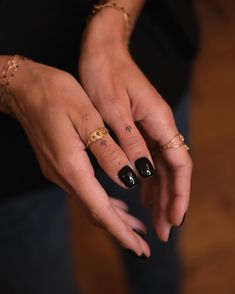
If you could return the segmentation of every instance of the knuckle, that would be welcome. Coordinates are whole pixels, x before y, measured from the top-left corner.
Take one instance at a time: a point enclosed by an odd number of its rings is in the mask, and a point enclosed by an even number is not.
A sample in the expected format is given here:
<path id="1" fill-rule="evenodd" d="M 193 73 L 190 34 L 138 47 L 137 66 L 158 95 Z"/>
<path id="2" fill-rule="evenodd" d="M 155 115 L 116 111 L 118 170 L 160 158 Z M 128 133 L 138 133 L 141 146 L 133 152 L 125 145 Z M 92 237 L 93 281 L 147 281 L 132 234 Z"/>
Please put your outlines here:
<path id="1" fill-rule="evenodd" d="M 100 115 L 96 110 L 89 106 L 86 106 L 83 110 L 78 119 L 76 126 L 78 132 L 85 141 L 89 135 L 91 131 L 91 123 L 92 121 L 92 125 L 97 125 L 97 127 L 99 127 L 103 126 L 103 121 Z"/>
<path id="2" fill-rule="evenodd" d="M 61 176 L 66 179 L 68 178 L 72 178 L 72 177 L 74 173 L 74 166 L 76 162 L 75 157 L 75 156 L 78 157 L 78 154 L 74 155 L 73 153 L 68 154 L 68 153 L 64 154 L 60 154 L 57 158 L 55 164 L 56 169 L 60 176 Z"/>
<path id="3" fill-rule="evenodd" d="M 102 116 L 105 117 L 105 120 L 110 121 L 114 119 L 122 119 L 127 116 L 127 109 L 128 109 L 125 105 L 125 103 L 122 103 L 121 99 L 118 98 L 113 96 L 114 97 L 109 98 L 99 106 L 99 109 Z"/>
<path id="4" fill-rule="evenodd" d="M 133 150 L 138 151 L 142 150 L 146 148 L 146 145 L 141 138 L 141 137 L 137 135 L 132 135 L 134 136 L 129 137 L 125 144 L 126 144 L 126 148 L 131 149 Z"/>
<path id="5" fill-rule="evenodd" d="M 173 117 L 173 115 L 172 111 L 170 107 L 165 100 L 161 99 L 162 100 L 158 103 L 159 115 L 160 115 L 165 118 L 168 117 Z"/>
<path id="6" fill-rule="evenodd" d="M 72 81 L 74 79 L 72 75 L 69 73 L 65 71 L 61 70 L 56 70 L 50 77 L 50 83 L 53 85 L 61 87 L 61 85 L 63 85 L 68 82 Z"/>
<path id="7" fill-rule="evenodd" d="M 155 99 L 154 98 L 153 103 L 151 109 L 148 109 L 148 112 L 145 114 L 149 115 L 149 112 L 153 114 L 155 117 L 162 118 L 165 120 L 168 118 L 172 118 L 173 116 L 173 115 L 172 111 L 170 107 L 166 101 L 160 97 Z"/>
<path id="8" fill-rule="evenodd" d="M 119 148 L 110 148 L 109 150 L 105 150 L 99 154 L 99 160 L 100 164 L 105 166 L 108 162 L 109 165 L 114 167 L 117 163 L 121 162 L 122 157 L 120 152 L 121 151 L 117 149 Z"/>

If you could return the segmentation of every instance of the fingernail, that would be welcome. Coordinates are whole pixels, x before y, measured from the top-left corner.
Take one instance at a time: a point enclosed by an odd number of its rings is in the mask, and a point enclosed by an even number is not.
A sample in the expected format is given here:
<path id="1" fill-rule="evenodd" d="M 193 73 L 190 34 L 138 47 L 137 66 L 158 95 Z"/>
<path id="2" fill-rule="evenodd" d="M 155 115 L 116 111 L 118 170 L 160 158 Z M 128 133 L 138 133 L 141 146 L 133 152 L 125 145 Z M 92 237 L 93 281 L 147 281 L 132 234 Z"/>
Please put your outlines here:
<path id="1" fill-rule="evenodd" d="M 172 237 L 173 227 L 170 229 L 168 240 L 168 241 L 171 240 Z"/>
<path id="2" fill-rule="evenodd" d="M 145 260 L 149 258 L 144 254 L 143 254 L 140 256 L 137 255 L 134 251 L 130 249 L 126 249 L 126 251 L 128 254 L 129 255 L 136 258 L 141 258 L 139 259 Z"/>
<path id="3" fill-rule="evenodd" d="M 127 254 L 130 256 L 137 258 L 138 256 L 134 251 L 130 249 L 126 249 Z"/>
<path id="4" fill-rule="evenodd" d="M 138 171 L 138 173 L 142 176 L 140 177 L 147 178 L 153 176 L 155 172 L 155 170 L 152 164 L 146 157 L 144 157 L 137 159 L 135 162 L 135 166 Z"/>
<path id="5" fill-rule="evenodd" d="M 135 229 L 134 227 L 133 231 L 143 238 L 144 238 L 146 234 L 141 230 L 139 229 Z"/>
<path id="6" fill-rule="evenodd" d="M 185 213 L 181 223 L 180 226 L 182 226 L 184 224 L 186 216 L 186 213 Z"/>
<path id="7" fill-rule="evenodd" d="M 147 260 L 149 258 L 144 254 L 143 254 L 139 257 L 143 260 Z"/>
<path id="8" fill-rule="evenodd" d="M 124 166 L 118 173 L 118 176 L 121 181 L 129 188 L 131 188 L 137 185 L 138 184 L 138 180 L 137 176 L 133 170 L 128 166 Z"/>

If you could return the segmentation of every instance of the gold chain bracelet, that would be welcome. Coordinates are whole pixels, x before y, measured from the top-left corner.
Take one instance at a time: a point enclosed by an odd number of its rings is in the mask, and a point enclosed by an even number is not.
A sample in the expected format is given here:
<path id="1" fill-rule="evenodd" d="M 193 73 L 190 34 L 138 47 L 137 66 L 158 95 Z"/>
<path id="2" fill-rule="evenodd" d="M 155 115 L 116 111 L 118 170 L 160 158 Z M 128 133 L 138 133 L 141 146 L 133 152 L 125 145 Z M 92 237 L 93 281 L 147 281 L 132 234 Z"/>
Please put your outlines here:
<path id="1" fill-rule="evenodd" d="M 94 5 L 90 15 L 89 14 L 88 21 L 94 16 L 94 15 L 100 11 L 105 8 L 110 8 L 115 9 L 123 13 L 124 18 L 127 25 L 127 28 L 129 32 L 131 29 L 131 20 L 130 15 L 126 10 L 124 7 L 118 5 L 117 3 L 113 2 L 111 3 L 107 3 Z"/>
<path id="2" fill-rule="evenodd" d="M 10 93 L 10 89 L 9 91 L 10 84 L 16 73 L 24 59 L 24 57 L 19 55 L 14 55 L 9 59 L 4 67 L 4 68 L 0 77 L 0 108 L 5 112 L 10 115 L 14 117 L 14 115 L 11 109 L 11 102 L 12 96 Z"/>

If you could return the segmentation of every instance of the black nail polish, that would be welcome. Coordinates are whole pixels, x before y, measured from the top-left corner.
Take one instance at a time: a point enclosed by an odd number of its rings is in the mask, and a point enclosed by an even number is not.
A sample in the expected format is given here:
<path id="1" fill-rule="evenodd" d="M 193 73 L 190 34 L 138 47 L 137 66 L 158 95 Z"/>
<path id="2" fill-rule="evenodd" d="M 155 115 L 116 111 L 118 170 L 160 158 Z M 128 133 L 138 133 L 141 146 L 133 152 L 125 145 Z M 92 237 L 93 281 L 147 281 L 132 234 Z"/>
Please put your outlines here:
<path id="1" fill-rule="evenodd" d="M 144 254 L 143 254 L 140 256 L 137 255 L 134 251 L 130 249 L 126 249 L 126 251 L 128 254 L 129 255 L 135 258 L 139 258 L 143 260 L 145 260 L 149 258 Z"/>
<path id="2" fill-rule="evenodd" d="M 133 250 L 129 249 L 125 249 L 127 254 L 130 256 L 137 258 L 138 256 Z"/>
<path id="3" fill-rule="evenodd" d="M 138 173 L 142 176 L 140 177 L 147 178 L 153 176 L 155 172 L 155 170 L 152 164 L 147 158 L 143 157 L 138 159 L 135 162 L 135 166 L 138 171 Z"/>
<path id="4" fill-rule="evenodd" d="M 142 254 L 140 257 L 140 259 L 145 260 L 149 259 L 148 258 L 145 254 Z"/>
<path id="5" fill-rule="evenodd" d="M 181 223 L 180 226 L 182 226 L 184 224 L 186 216 L 186 213 L 185 213 Z"/>
<path id="6" fill-rule="evenodd" d="M 137 185 L 138 184 L 138 180 L 137 176 L 133 170 L 128 166 L 124 166 L 118 173 L 118 176 L 121 181 L 129 188 L 131 188 Z"/>
<path id="7" fill-rule="evenodd" d="M 133 231 L 137 233 L 137 234 L 143 238 L 144 238 L 146 234 L 141 230 L 137 229 L 133 229 Z"/>
<path id="8" fill-rule="evenodd" d="M 168 241 L 171 240 L 172 237 L 173 227 L 170 229 L 168 240 Z"/>

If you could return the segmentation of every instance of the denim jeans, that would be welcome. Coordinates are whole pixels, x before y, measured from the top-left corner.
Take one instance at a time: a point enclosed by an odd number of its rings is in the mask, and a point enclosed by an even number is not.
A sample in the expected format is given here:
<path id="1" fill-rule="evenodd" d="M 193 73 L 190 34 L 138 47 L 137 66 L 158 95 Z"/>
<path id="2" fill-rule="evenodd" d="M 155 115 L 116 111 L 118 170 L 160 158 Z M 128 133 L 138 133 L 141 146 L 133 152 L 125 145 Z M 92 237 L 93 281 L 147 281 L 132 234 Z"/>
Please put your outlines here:
<path id="1" fill-rule="evenodd" d="M 65 198 L 65 193 L 56 187 L 50 187 L 16 197 L 4 202 L 0 205 L 0 294 L 73 294 L 78 293 L 75 288 L 72 269 L 72 261 L 69 248 L 67 208 Z"/>

